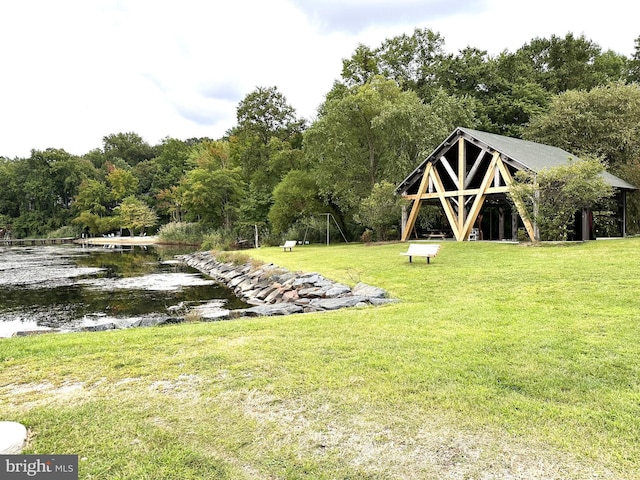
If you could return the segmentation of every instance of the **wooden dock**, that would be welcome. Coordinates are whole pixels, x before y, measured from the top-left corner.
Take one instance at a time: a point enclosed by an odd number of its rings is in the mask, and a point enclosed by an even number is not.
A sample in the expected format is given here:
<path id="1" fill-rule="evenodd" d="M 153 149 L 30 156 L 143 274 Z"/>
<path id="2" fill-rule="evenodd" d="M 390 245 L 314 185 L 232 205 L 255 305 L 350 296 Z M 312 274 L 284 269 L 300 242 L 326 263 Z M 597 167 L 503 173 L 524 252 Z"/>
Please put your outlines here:
<path id="1" fill-rule="evenodd" d="M 37 238 L 7 239 L 0 239 L 0 245 L 11 246 L 25 246 L 29 245 L 33 246 L 40 245 L 45 245 L 66 244 L 73 243 L 75 239 L 74 237 L 65 237 L 63 238 Z"/>

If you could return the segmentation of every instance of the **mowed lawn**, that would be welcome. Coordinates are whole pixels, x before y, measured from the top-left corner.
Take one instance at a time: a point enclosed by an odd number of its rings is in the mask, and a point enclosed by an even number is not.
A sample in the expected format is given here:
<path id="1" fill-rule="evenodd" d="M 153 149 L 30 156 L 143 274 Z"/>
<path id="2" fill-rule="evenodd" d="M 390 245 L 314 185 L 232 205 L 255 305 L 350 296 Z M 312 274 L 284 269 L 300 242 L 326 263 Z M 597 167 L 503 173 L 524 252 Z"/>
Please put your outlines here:
<path id="1" fill-rule="evenodd" d="M 303 246 L 286 253 L 275 247 L 247 252 L 255 258 L 293 270 L 312 271 L 351 285 L 360 281 L 386 289 L 398 304 L 313 314 L 189 324 L 111 332 L 0 339 L 0 420 L 19 420 L 31 430 L 27 453 L 79 454 L 80 478 L 93 479 L 339 479 L 640 478 L 640 238 L 565 245 L 528 246 L 499 243 L 445 241 L 432 263 L 400 256 L 407 244 Z"/>

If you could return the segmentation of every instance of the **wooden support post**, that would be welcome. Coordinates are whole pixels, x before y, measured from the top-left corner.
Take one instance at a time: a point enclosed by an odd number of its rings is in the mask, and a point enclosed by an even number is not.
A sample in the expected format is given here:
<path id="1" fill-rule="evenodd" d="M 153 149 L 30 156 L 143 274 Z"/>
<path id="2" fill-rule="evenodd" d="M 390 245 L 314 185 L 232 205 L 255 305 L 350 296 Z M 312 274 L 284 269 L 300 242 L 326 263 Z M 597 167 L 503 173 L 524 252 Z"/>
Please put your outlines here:
<path id="1" fill-rule="evenodd" d="M 463 239 L 467 239 L 472 228 L 477 218 L 486 197 L 486 191 L 495 177 L 496 166 L 499 156 L 498 152 L 495 152 L 483 179 L 479 193 L 475 197 L 473 205 L 470 209 L 469 214 L 463 227 L 462 233 Z"/>
<path id="2" fill-rule="evenodd" d="M 431 169 L 431 175 L 439 199 L 449 222 L 456 240 L 460 241 L 460 234 L 457 222 L 457 218 L 454 210 L 451 204 L 447 198 L 445 190 L 442 182 L 436 169 Z"/>
<path id="3" fill-rule="evenodd" d="M 512 198 L 529 236 L 533 240 L 539 240 L 536 234 L 536 230 L 533 223 L 526 214 L 526 211 L 523 205 L 518 202 Z M 507 186 L 512 185 L 513 179 L 509 171 L 500 158 L 499 157 L 497 165 L 500 171 Z M 516 234 L 516 240 L 517 238 L 517 232 Z"/>
<path id="4" fill-rule="evenodd" d="M 461 136 L 458 141 L 458 186 L 459 190 L 458 203 L 458 230 L 463 236 L 462 241 L 466 238 L 464 230 L 465 218 L 466 208 L 465 210 L 464 193 L 463 195 L 466 171 L 465 146 L 465 139 Z"/>
<path id="5" fill-rule="evenodd" d="M 404 230 L 402 234 L 402 240 L 403 242 L 407 241 L 414 227 L 419 211 L 422 200 L 420 199 L 426 192 L 429 182 L 429 177 L 432 170 L 432 164 L 429 162 L 426 167 L 423 176 L 415 199 Z"/>

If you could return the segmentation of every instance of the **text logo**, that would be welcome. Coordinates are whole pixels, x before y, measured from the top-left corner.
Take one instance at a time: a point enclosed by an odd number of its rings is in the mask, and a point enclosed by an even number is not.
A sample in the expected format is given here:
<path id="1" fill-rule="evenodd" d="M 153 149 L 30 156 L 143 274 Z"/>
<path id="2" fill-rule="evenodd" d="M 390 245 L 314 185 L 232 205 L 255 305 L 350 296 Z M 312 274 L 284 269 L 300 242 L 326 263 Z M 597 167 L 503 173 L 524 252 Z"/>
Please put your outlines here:
<path id="1" fill-rule="evenodd" d="M 78 455 L 0 455 L 0 478 L 4 480 L 20 480 L 24 479 L 28 480 L 32 479 L 39 480 L 78 480 Z"/>

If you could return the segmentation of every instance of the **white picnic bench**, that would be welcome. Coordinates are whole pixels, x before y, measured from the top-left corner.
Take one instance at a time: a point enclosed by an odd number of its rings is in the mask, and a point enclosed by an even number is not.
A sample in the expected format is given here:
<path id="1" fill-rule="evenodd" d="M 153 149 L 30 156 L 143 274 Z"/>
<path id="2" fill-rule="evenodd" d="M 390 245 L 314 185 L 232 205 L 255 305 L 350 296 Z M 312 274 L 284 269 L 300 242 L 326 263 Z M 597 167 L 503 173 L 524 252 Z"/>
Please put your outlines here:
<path id="1" fill-rule="evenodd" d="M 288 248 L 290 252 L 291 250 L 292 252 L 292 248 L 296 246 L 297 242 L 296 240 L 292 240 L 288 241 L 285 241 L 284 245 L 280 245 L 280 248 L 283 248 L 283 251 L 286 251 Z"/>
<path id="2" fill-rule="evenodd" d="M 412 257 L 426 257 L 428 263 L 430 263 L 430 259 L 436 256 L 440 248 L 440 244 L 430 244 L 410 243 L 407 252 L 401 252 L 400 254 L 405 256 L 409 256 L 409 262 L 412 263 Z"/>

